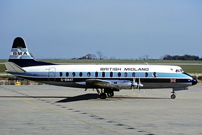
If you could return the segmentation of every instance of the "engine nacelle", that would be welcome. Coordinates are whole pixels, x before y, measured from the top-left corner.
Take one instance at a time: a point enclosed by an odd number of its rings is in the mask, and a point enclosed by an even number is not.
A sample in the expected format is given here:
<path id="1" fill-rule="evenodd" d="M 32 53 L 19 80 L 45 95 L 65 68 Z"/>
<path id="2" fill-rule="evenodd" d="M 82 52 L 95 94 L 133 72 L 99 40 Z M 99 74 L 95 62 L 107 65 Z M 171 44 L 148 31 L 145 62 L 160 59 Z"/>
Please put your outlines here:
<path id="1" fill-rule="evenodd" d="M 132 82 L 128 80 L 110 80 L 110 86 L 111 88 L 124 89 L 131 89 L 132 87 Z"/>

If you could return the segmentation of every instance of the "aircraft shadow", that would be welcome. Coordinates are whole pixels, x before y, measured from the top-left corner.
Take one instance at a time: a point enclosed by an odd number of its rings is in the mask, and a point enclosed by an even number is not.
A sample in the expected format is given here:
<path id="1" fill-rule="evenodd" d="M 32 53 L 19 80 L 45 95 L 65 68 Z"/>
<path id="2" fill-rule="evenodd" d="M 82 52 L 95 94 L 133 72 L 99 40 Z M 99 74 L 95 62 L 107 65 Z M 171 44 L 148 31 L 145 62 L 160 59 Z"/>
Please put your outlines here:
<path id="1" fill-rule="evenodd" d="M 119 96 L 121 97 L 113 97 L 113 99 L 171 99 L 169 98 L 154 97 L 123 97 Z"/>
<path id="2" fill-rule="evenodd" d="M 65 96 L 0 96 L 0 98 L 68 98 Z"/>
<path id="3" fill-rule="evenodd" d="M 67 98 L 56 102 L 57 103 L 63 103 L 79 101 L 86 100 L 95 99 L 99 99 L 99 98 L 98 94 L 86 94 L 77 96 L 73 97 L 65 97 Z M 106 99 L 110 99 L 106 101 L 109 101 L 111 98 L 111 100 L 115 100 L 130 99 L 134 99 L 132 100 L 137 99 L 171 99 L 169 98 L 152 97 L 130 97 L 118 96 L 114 96 L 116 97 L 108 98 Z M 105 101 L 105 99 L 101 99 L 99 100 Z"/>
<path id="4" fill-rule="evenodd" d="M 79 101 L 93 99 L 98 99 L 99 97 L 99 95 L 97 94 L 83 94 L 85 95 L 81 95 L 72 97 L 65 97 L 67 98 L 56 102 L 57 103 L 61 103 L 70 102 Z"/>
<path id="5" fill-rule="evenodd" d="M 75 97 L 59 96 L 25 96 L 27 95 L 23 96 L 0 96 L 0 98 L 61 98 L 63 99 L 55 102 L 56 103 L 65 103 L 79 101 L 88 100 L 95 99 L 99 99 L 99 95 L 97 94 L 82 94 L 84 95 L 73 96 Z M 124 96 L 115 96 L 111 98 L 106 98 L 110 100 L 106 100 L 108 101 L 111 100 L 115 100 L 130 99 L 134 99 L 132 100 L 137 99 L 171 99 L 169 98 L 153 97 L 130 97 L 126 96 L 128 97 Z M 103 101 L 105 101 L 105 99 L 100 99 Z"/>

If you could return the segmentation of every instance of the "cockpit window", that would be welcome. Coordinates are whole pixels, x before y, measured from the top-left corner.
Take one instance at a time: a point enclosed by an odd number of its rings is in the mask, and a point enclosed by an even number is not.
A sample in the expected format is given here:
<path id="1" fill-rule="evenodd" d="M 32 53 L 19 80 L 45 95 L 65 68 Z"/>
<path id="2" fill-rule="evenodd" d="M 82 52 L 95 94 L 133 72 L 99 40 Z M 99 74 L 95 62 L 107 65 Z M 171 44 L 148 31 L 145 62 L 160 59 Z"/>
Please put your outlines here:
<path id="1" fill-rule="evenodd" d="M 181 69 L 176 69 L 176 73 L 182 73 L 184 71 Z"/>

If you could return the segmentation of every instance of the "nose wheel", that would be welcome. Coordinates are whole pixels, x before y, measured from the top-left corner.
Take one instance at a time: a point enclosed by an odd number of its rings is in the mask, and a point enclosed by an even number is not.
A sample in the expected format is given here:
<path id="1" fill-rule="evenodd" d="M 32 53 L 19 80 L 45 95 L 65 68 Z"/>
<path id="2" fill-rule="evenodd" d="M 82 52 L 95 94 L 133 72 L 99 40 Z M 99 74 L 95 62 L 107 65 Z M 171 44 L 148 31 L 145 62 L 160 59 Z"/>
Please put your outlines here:
<path id="1" fill-rule="evenodd" d="M 174 95 L 173 93 L 171 96 L 171 99 L 175 99 L 176 97 L 175 93 Z"/>
<path id="2" fill-rule="evenodd" d="M 175 99 L 176 97 L 174 89 L 171 93 L 174 93 L 171 95 L 171 99 Z"/>

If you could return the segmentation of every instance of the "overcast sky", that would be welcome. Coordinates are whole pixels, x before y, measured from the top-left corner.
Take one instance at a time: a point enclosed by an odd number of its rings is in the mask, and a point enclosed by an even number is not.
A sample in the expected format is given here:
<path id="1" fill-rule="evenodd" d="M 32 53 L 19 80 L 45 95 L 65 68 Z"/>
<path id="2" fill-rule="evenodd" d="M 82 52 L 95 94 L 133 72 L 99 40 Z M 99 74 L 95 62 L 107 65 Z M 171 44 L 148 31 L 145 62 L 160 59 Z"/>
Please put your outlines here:
<path id="1" fill-rule="evenodd" d="M 15 37 L 22 37 L 25 41 L 28 47 L 29 51 L 33 54 L 36 59 L 51 58 L 70 58 L 83 56 L 89 53 L 94 54 L 98 51 L 100 51 L 108 58 L 114 57 L 124 59 L 137 59 L 145 55 L 149 55 L 149 58 L 157 59 L 166 54 L 175 55 L 185 55 L 183 54 L 195 55 L 202 57 L 202 0 L 0 0 L 0 59 L 7 59 L 9 56 L 13 41 Z"/>

